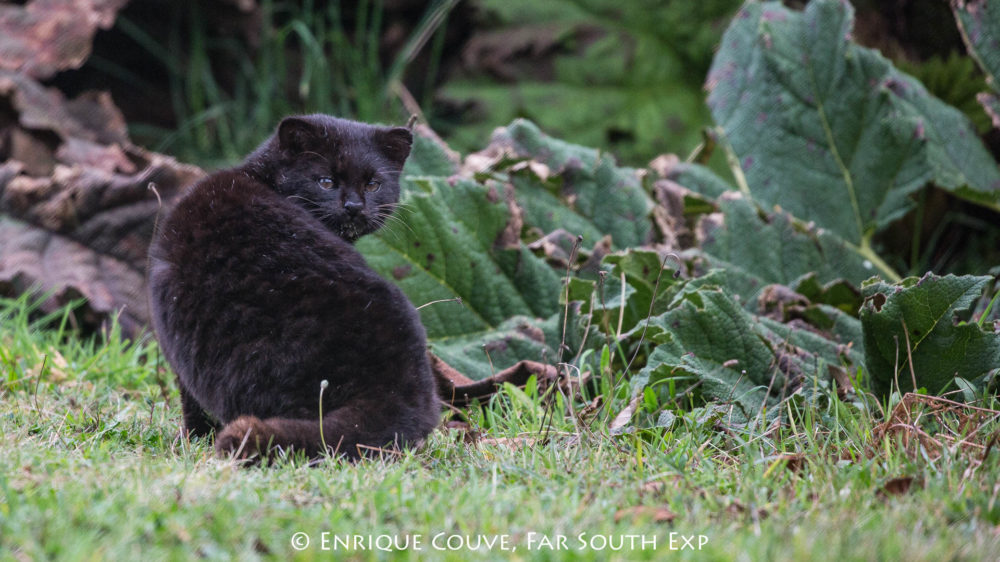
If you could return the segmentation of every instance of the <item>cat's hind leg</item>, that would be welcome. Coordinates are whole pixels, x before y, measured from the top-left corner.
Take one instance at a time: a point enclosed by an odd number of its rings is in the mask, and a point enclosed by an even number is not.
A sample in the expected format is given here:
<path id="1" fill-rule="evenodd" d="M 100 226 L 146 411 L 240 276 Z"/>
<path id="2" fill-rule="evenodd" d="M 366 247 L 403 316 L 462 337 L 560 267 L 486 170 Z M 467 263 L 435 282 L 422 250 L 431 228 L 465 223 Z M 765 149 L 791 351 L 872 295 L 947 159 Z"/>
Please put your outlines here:
<path id="1" fill-rule="evenodd" d="M 384 453 L 393 454 L 403 447 L 415 445 L 436 426 L 438 413 L 434 410 L 422 413 L 399 409 L 388 410 L 383 403 L 377 408 L 358 405 L 341 407 L 324 415 L 322 425 L 318 419 L 268 418 L 263 420 L 254 416 L 242 416 L 229 423 L 216 435 L 215 448 L 219 456 L 231 455 L 245 459 L 257 458 L 270 459 L 282 453 L 301 452 L 314 459 L 327 452 L 333 456 L 342 456 L 353 461 L 366 457 L 377 457 Z"/>

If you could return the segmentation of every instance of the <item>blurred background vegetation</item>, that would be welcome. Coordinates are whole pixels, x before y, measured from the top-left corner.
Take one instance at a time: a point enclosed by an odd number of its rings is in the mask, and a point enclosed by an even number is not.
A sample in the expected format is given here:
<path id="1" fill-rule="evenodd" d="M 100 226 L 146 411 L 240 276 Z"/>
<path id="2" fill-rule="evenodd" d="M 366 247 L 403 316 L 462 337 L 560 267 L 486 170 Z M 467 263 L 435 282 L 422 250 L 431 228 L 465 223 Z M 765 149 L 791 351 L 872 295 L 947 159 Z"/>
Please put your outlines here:
<path id="1" fill-rule="evenodd" d="M 136 142 L 210 168 L 239 161 L 289 113 L 322 112 L 368 121 L 401 123 L 417 112 L 455 148 L 465 153 L 485 146 L 491 131 L 517 117 L 529 118 L 555 137 L 610 151 L 624 164 L 643 165 L 661 153 L 689 154 L 701 142 L 701 130 L 710 124 L 702 85 L 721 34 L 741 3 L 737 0 L 547 0 L 362 0 L 355 2 L 312 0 L 230 0 L 194 1 L 132 0 L 119 15 L 113 29 L 97 34 L 94 54 L 82 69 L 61 74 L 56 84 L 70 94 L 90 88 L 109 89 L 125 114 Z M 891 3 L 856 0 L 858 41 L 877 48 L 947 102 L 967 112 L 985 134 L 990 122 L 974 98 L 984 88 L 977 67 L 966 55 L 946 3 L 938 0 L 907 0 Z"/>
<path id="2" fill-rule="evenodd" d="M 110 89 L 126 116 L 133 139 L 146 146 L 207 167 L 229 164 L 244 156 L 288 113 L 325 112 L 362 120 L 400 123 L 416 112 L 462 152 L 484 147 L 493 128 L 526 116 L 554 135 L 611 151 L 626 162 L 641 165 L 662 152 L 689 153 L 700 141 L 700 129 L 710 122 L 701 86 L 716 43 L 740 1 L 673 2 L 646 0 L 625 3 L 605 0 L 432 0 L 362 0 L 358 2 L 293 1 L 225 2 L 133 0 L 120 14 L 113 30 L 97 34 L 94 54 L 84 68 L 60 75 L 60 88 L 70 93 L 90 88 Z"/>
<path id="3" fill-rule="evenodd" d="M 124 113 L 134 142 L 209 169 L 235 164 L 269 134 L 284 114 L 322 112 L 366 121 L 401 124 L 417 113 L 455 149 L 465 153 L 485 147 L 492 130 L 518 117 L 528 118 L 554 137 L 608 151 L 623 165 L 644 166 L 661 153 L 676 153 L 683 159 L 698 149 L 704 129 L 712 125 L 702 84 L 722 33 L 741 3 L 737 0 L 362 0 L 355 2 L 312 0 L 131 0 L 111 28 L 96 35 L 93 55 L 82 69 L 60 73 L 52 82 L 70 96 L 91 88 L 108 90 Z M 922 81 L 935 96 L 967 113 L 994 155 L 1000 155 L 1000 137 L 974 96 L 987 88 L 980 70 L 967 54 L 947 3 L 941 0 L 853 0 L 857 13 L 854 37 L 862 45 L 878 49 L 898 67 Z M 927 187 L 917 215 L 879 235 L 877 244 L 898 259 L 893 265 L 904 271 L 983 270 L 983 262 L 996 263 L 1000 237 L 989 212 Z M 720 150 L 707 163 L 726 178 L 730 174 Z M 791 0 L 785 3 L 799 8 L 806 2 Z"/>

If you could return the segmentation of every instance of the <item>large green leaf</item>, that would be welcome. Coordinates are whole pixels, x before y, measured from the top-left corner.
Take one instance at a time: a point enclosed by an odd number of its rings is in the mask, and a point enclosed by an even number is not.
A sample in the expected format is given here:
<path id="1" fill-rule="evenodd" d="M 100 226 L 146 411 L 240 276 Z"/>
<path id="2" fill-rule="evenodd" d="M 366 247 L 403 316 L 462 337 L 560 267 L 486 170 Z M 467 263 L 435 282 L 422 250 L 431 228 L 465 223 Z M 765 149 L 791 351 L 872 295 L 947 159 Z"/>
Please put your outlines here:
<path id="1" fill-rule="evenodd" d="M 985 331 L 975 324 L 961 322 L 955 317 L 966 313 L 992 281 L 992 277 L 956 276 L 950 275 L 941 277 L 928 273 L 922 278 L 910 277 L 895 285 L 873 280 L 863 286 L 864 303 L 861 314 L 865 343 L 866 364 L 874 391 L 881 396 L 887 395 L 897 384 L 901 391 L 914 390 L 914 384 L 935 393 L 954 389 L 954 379 L 958 377 L 972 381 L 1000 367 L 1000 334 Z"/>
<path id="2" fill-rule="evenodd" d="M 433 136 L 429 129 L 421 129 L 419 126 L 414 136 L 410 155 L 405 164 L 402 176 L 440 176 L 447 177 L 457 172 L 457 163 L 452 160 L 457 160 L 457 155 L 450 157 L 442 141 Z"/>
<path id="3" fill-rule="evenodd" d="M 766 205 L 778 205 L 800 219 L 814 222 L 857 246 L 867 247 L 872 233 L 904 215 L 913 205 L 909 195 L 930 181 L 959 195 L 997 208 L 1000 197 L 1000 172 L 964 115 L 929 95 L 921 84 L 899 71 L 877 52 L 856 46 L 849 40 L 854 10 L 848 3 L 835 0 L 814 0 L 800 13 L 785 8 L 779 3 L 747 3 L 726 32 L 707 81 L 710 106 L 738 158 L 751 194 Z"/>
<path id="4" fill-rule="evenodd" d="M 792 368 L 787 360 L 780 360 L 773 346 L 762 333 L 758 321 L 741 307 L 725 292 L 718 288 L 705 287 L 701 289 L 683 293 L 681 299 L 674 308 L 650 320 L 650 338 L 658 344 L 644 368 L 632 383 L 635 389 L 680 376 L 693 376 L 701 382 L 701 394 L 709 399 L 732 403 L 738 409 L 733 419 L 743 421 L 752 418 L 765 406 L 773 407 L 798 385 L 797 375 L 802 369 Z"/>
<path id="5" fill-rule="evenodd" d="M 635 248 L 622 253 L 612 254 L 604 257 L 599 281 L 577 278 L 571 279 L 569 299 L 583 301 L 583 312 L 594 312 L 593 322 L 609 334 L 617 334 L 619 323 L 623 334 L 630 332 L 648 317 L 658 315 L 666 310 L 677 291 L 684 283 L 674 277 L 678 264 L 672 261 L 666 264 L 657 252 Z"/>
<path id="6" fill-rule="evenodd" d="M 619 168 L 608 154 L 550 138 L 529 122 L 518 121 L 496 133 L 491 149 L 500 156 L 495 174 L 480 181 L 458 178 L 445 146 L 418 135 L 403 174 L 401 206 L 382 231 L 357 243 L 374 270 L 397 283 L 417 306 L 435 301 L 461 298 L 463 302 L 439 302 L 420 309 L 431 347 L 438 356 L 471 378 L 482 379 L 522 359 L 555 361 L 580 347 L 581 328 L 575 307 L 570 307 L 570 319 L 564 319 L 566 308 L 558 304 L 562 275 L 528 249 L 520 239 L 522 226 L 535 227 L 547 232 L 557 229 L 577 230 L 595 242 L 607 233 L 625 245 L 638 245 L 650 237 L 652 204 L 633 169 Z M 514 191 L 508 193 L 500 181 L 505 171 Z"/>
<path id="7" fill-rule="evenodd" d="M 724 286 L 743 300 L 747 307 L 755 309 L 760 291 L 768 285 L 781 284 L 795 290 L 808 277 L 813 285 L 812 293 L 819 291 L 823 285 L 845 281 L 856 286 L 877 271 L 867 255 L 832 232 L 800 221 L 782 210 L 767 212 L 759 207 L 749 196 L 735 189 L 704 166 L 693 164 L 678 164 L 668 170 L 667 177 L 683 195 L 686 215 L 693 209 L 695 215 L 702 213 L 705 206 L 718 212 L 701 214 L 696 231 L 697 248 L 685 253 L 689 256 L 700 256 L 707 264 L 703 269 L 724 269 Z M 856 313 L 856 308 L 845 312 Z"/>
<path id="8" fill-rule="evenodd" d="M 951 7 L 955 14 L 959 27 L 970 53 L 977 61 L 986 73 L 990 81 L 995 81 L 996 77 L 1000 75 L 1000 49 L 997 44 L 1000 39 L 1000 8 L 996 5 L 986 1 L 966 0 L 951 0 Z M 992 83 L 993 88 L 1000 88 L 1000 84 Z"/>
<path id="9" fill-rule="evenodd" d="M 611 235 L 614 248 L 624 248 L 642 245 L 650 240 L 652 228 L 651 214 L 653 202 L 642 188 L 639 176 L 634 169 L 618 167 L 612 156 L 594 149 L 572 144 L 546 135 L 533 123 L 520 119 L 495 132 L 487 153 L 502 154 L 511 176 L 516 202 L 522 210 L 526 226 L 539 228 L 544 234 L 560 228 L 585 237 L 586 245 L 592 245 L 606 234 Z M 524 166 L 525 161 L 542 166 Z"/>
<path id="10" fill-rule="evenodd" d="M 776 283 L 791 286 L 806 274 L 813 274 L 821 284 L 844 278 L 856 285 L 876 272 L 873 265 L 854 248 L 832 233 L 802 223 L 783 212 L 765 213 L 737 192 L 728 192 L 718 199 L 720 214 L 703 218 L 699 232 L 702 253 L 707 256 L 712 267 L 722 267 L 745 278 L 752 297 L 765 285 Z"/>
<path id="11" fill-rule="evenodd" d="M 450 337 L 431 339 L 430 343 L 435 354 L 460 372 L 475 380 L 482 380 L 522 360 L 531 360 L 551 364 L 570 361 L 583 345 L 592 348 L 604 341 L 594 336 L 585 342 L 583 338 L 584 318 L 579 315 L 575 306 L 568 308 L 569 315 L 564 324 L 564 312 L 560 310 L 544 320 L 523 316 L 515 316 L 508 319 L 495 328 L 485 332 L 476 332 Z M 563 352 L 559 353 L 561 345 Z"/>
<path id="12" fill-rule="evenodd" d="M 495 243 L 509 223 L 510 213 L 506 204 L 485 186 L 469 180 L 452 181 L 437 177 L 407 177 L 404 182 L 406 189 L 396 216 L 383 230 L 358 242 L 358 247 L 375 270 L 388 279 L 394 280 L 417 307 L 435 300 L 462 298 L 462 302 L 441 302 L 421 308 L 421 317 L 433 349 L 448 362 L 451 358 L 444 348 L 458 339 L 466 345 L 475 340 L 478 348 L 514 335 L 539 332 L 522 327 L 559 313 L 560 276 L 522 244 L 499 246 Z M 488 357 L 481 350 L 479 363 L 463 362 L 468 377 L 480 378 L 491 375 L 490 358 L 496 370 L 509 366 L 519 359 L 536 359 L 542 347 L 554 348 L 559 344 L 544 338 L 535 338 L 530 356 L 503 354 Z M 522 344 L 517 350 L 529 353 Z"/>

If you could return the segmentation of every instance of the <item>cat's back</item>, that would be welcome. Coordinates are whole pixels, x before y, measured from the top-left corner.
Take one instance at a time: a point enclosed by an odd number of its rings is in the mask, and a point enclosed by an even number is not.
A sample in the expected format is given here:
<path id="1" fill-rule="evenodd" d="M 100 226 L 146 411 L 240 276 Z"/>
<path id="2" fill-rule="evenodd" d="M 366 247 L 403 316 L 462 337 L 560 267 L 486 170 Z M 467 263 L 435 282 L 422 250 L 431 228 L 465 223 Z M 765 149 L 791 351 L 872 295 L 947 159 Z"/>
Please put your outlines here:
<path id="1" fill-rule="evenodd" d="M 224 420 L 239 412 L 263 413 L 276 406 L 266 394 L 238 400 L 218 380 L 231 380 L 267 389 L 276 373 L 284 383 L 282 392 L 308 393 L 310 406 L 320 378 L 339 379 L 344 372 L 363 370 L 383 360 L 356 352 L 358 337 L 380 347 L 387 358 L 411 357 L 424 351 L 423 327 L 403 293 L 369 269 L 354 247 L 330 231 L 305 210 L 238 170 L 214 173 L 189 189 L 164 219 L 150 253 L 149 290 L 153 322 L 163 350 L 180 377 L 204 405 Z M 298 396 L 284 396 L 280 403 L 289 406 L 298 401 Z"/>

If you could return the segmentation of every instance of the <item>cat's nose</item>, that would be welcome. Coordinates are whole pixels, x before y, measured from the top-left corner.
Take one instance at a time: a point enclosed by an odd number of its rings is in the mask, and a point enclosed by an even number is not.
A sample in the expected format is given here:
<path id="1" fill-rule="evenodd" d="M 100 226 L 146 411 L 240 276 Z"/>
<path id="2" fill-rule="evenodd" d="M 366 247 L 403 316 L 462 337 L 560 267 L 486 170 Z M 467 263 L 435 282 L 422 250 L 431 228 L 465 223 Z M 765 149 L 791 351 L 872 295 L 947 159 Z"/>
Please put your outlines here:
<path id="1" fill-rule="evenodd" d="M 362 210 L 363 206 L 363 202 L 352 201 L 348 201 L 344 203 L 344 208 L 348 214 L 353 216 L 358 214 Z"/>

